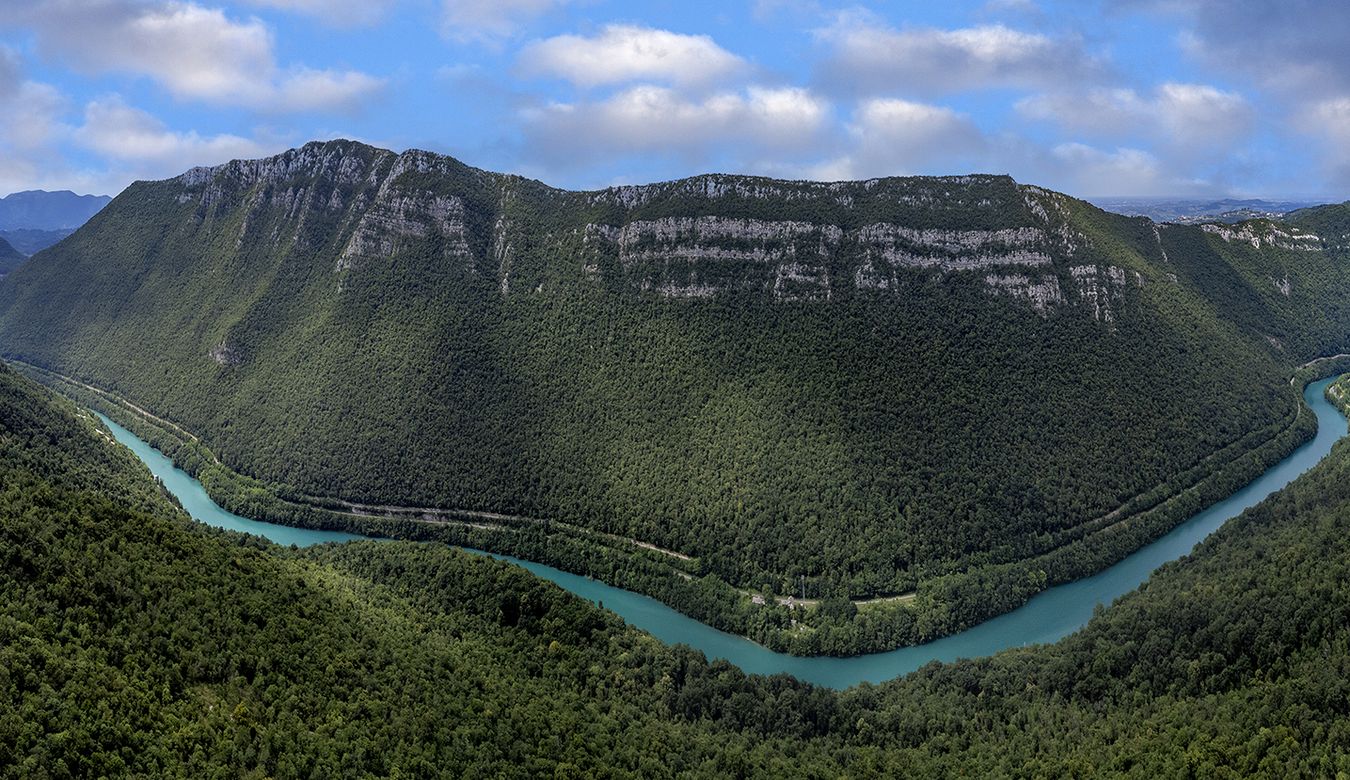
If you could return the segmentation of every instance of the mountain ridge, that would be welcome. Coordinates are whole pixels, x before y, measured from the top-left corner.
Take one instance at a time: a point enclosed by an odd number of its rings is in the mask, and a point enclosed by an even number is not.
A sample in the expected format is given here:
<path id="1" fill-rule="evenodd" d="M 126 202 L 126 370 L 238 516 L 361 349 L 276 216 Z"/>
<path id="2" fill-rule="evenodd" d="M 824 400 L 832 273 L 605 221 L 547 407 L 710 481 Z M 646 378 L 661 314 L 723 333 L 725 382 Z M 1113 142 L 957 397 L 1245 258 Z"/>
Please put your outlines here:
<path id="1" fill-rule="evenodd" d="M 1042 273 L 1051 260 L 1045 249 L 1054 243 L 1073 256 L 1087 239 L 1051 219 L 1064 214 L 1063 196 L 1001 175 L 982 174 L 942 177 L 893 177 L 829 183 L 710 173 L 671 181 L 580 191 L 562 190 L 532 179 L 480 170 L 447 156 L 419 150 L 396 153 L 348 141 L 315 142 L 273 157 L 193 169 L 173 179 L 185 187 L 185 200 L 200 186 L 203 210 L 224 196 L 217 179 L 230 179 L 239 187 L 276 186 L 304 172 L 328 177 L 339 185 L 377 187 L 376 201 L 385 193 L 377 181 L 391 182 L 407 174 L 455 177 L 498 190 L 479 197 L 503 203 L 515 191 L 527 197 L 543 194 L 601 213 L 580 227 L 583 244 L 617 244 L 620 264 L 655 244 L 689 242 L 707 234 L 707 246 L 685 247 L 686 260 L 782 260 L 771 279 L 736 278 L 734 286 L 764 286 L 785 299 L 829 297 L 834 290 L 823 255 L 839 252 L 839 243 L 860 245 L 867 261 L 850 271 L 857 286 L 881 291 L 894 285 L 896 266 L 936 265 L 946 270 L 989 269 L 984 281 L 992 293 L 1024 299 L 1041 311 L 1073 294 L 1063 288 L 1074 287 L 1100 317 L 1110 317 L 1110 299 L 1119 295 L 1129 280 L 1122 269 L 1101 276 L 1084 263 L 1063 280 Z M 467 257 L 461 199 L 420 191 L 400 194 L 389 212 L 357 225 L 355 234 L 342 251 L 343 263 L 365 252 L 388 254 L 402 238 L 420 238 L 435 227 L 458 243 L 445 251 Z M 638 287 L 671 297 L 706 297 L 726 287 L 707 280 L 690 263 L 667 265 L 637 280 Z M 745 216 L 721 224 L 715 216 L 698 221 L 669 217 L 661 203 L 688 198 L 738 203 Z M 960 200 L 960 191 L 994 188 L 1027 211 L 1012 229 L 982 213 L 991 202 L 983 197 L 973 205 Z M 504 294 L 510 290 L 511 256 L 506 221 L 492 227 L 490 255 L 499 262 L 499 284 Z M 877 210 L 879 200 L 887 207 L 909 205 L 903 229 L 880 218 L 859 221 L 857 214 Z M 805 204 L 835 211 L 819 227 L 812 222 Z M 304 193 L 293 188 L 284 194 L 290 206 Z M 753 204 L 773 201 L 772 215 Z M 599 266 L 588 264 L 583 270 L 598 275 Z"/>
<path id="2" fill-rule="evenodd" d="M 990 175 L 818 184 L 719 175 L 574 193 L 418 150 L 400 154 L 350 142 L 328 142 L 131 186 L 79 231 L 0 284 L 0 353 L 108 390 L 193 432 L 224 465 L 203 481 L 224 506 L 303 524 L 346 524 L 322 500 L 435 507 L 541 518 L 545 523 L 490 532 L 470 526 L 406 530 L 534 558 L 660 597 L 703 620 L 795 653 L 844 653 L 883 649 L 939 636 L 1016 606 L 1043 587 L 1093 572 L 1149 540 L 1305 437 L 1288 373 L 1311 356 L 1345 351 L 1349 279 L 1317 237 L 1301 226 L 1261 220 L 1215 231 L 1127 218 L 1041 188 Z M 649 562 L 596 541 L 607 535 L 636 539 L 689 556 L 691 563 Z M 742 590 L 806 594 L 821 605 L 805 613 L 754 604 Z M 851 612 L 838 601 L 913 591 L 914 602 Z"/>

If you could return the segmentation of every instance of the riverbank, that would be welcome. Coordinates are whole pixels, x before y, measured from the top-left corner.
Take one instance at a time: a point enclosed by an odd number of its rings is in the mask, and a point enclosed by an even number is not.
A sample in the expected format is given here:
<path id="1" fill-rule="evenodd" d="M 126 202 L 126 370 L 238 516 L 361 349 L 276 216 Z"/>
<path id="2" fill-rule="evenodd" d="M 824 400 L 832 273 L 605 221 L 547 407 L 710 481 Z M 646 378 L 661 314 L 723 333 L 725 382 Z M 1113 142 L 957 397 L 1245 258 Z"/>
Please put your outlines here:
<path id="1" fill-rule="evenodd" d="M 843 599 L 766 600 L 757 604 L 752 590 L 738 587 L 702 570 L 699 560 L 646 546 L 642 542 L 543 520 L 496 514 L 486 523 L 479 514 L 442 510 L 348 505 L 349 511 L 293 500 L 282 487 L 263 484 L 227 469 L 195 436 L 101 389 L 29 366 L 29 373 L 113 418 L 162 451 L 202 483 L 206 494 L 233 513 L 299 528 L 450 543 L 536 561 L 650 596 L 715 628 L 755 639 L 769 649 L 803 655 L 850 655 L 921 644 L 1017 609 L 1042 590 L 1101 571 L 1243 485 L 1311 436 L 1314 424 L 1296 402 L 1277 432 L 1253 431 L 1169 483 L 1129 502 L 1114 512 L 1078 526 L 1079 536 L 1035 559 L 963 572 L 922 583 L 917 592 L 869 600 L 865 605 Z M 1301 368 L 1295 378 L 1301 381 L 1339 364 L 1328 360 Z"/>
<path id="2" fill-rule="evenodd" d="M 1137 587 L 1160 565 L 1189 553 L 1196 544 L 1233 517 L 1280 489 L 1320 461 L 1345 433 L 1345 418 L 1338 414 L 1325 393 L 1330 379 L 1306 386 L 1304 396 L 1319 423 L 1315 439 L 1227 499 L 1193 517 L 1161 539 L 1102 572 L 1070 584 L 1052 588 L 1032 598 L 1025 606 L 958 634 L 922 645 L 884 653 L 843 658 L 826 657 L 806 658 L 774 652 L 745 638 L 722 632 L 679 613 L 653 599 L 545 565 L 498 555 L 618 614 L 622 619 L 667 643 L 692 645 L 711 659 L 724 658 L 747 672 L 761 674 L 785 673 L 813 683 L 838 688 L 886 680 L 911 672 L 930 662 L 989 655 L 1005 649 L 1060 639 L 1088 623 L 1099 605 L 1108 604 Z M 193 517 L 210 524 L 264 536 L 282 544 L 306 545 L 353 539 L 352 535 L 266 524 L 233 515 L 215 506 L 199 483 L 173 464 L 167 457 L 110 420 L 108 428 L 144 462 Z"/>

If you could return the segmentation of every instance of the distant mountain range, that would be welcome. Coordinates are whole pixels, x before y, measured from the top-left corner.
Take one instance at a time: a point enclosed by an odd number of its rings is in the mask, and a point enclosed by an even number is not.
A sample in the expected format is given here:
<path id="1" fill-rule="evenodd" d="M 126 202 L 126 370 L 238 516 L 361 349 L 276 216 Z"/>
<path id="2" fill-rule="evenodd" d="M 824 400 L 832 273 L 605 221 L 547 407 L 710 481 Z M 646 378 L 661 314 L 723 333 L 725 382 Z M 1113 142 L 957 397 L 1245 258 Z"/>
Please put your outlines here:
<path id="1" fill-rule="evenodd" d="M 1185 224 L 1208 222 L 1234 223 L 1249 219 L 1262 218 L 1278 219 L 1293 211 L 1321 204 L 1316 201 L 1273 201 L 1257 199 L 1222 199 L 1216 200 L 1165 198 L 1105 198 L 1091 200 L 1094 204 L 1105 210 L 1129 216 L 1145 216 L 1157 222 L 1169 222 Z"/>
<path id="2" fill-rule="evenodd" d="M 29 256 L 63 239 L 99 211 L 112 199 L 107 195 L 78 195 L 69 191 L 55 191 L 30 190 L 11 194 L 0 199 L 0 239 L 25 256 Z"/>
<path id="3" fill-rule="evenodd" d="M 47 230 L 29 229 L 19 229 L 15 230 L 0 230 L 0 237 L 25 257 L 30 256 L 56 243 L 72 233 L 74 229 Z"/>
<path id="4" fill-rule="evenodd" d="M 69 191 L 52 192 L 36 190 L 13 193 L 0 199 L 0 230 L 34 229 L 39 230 L 72 230 L 82 225 L 112 200 L 109 196 L 79 195 Z"/>

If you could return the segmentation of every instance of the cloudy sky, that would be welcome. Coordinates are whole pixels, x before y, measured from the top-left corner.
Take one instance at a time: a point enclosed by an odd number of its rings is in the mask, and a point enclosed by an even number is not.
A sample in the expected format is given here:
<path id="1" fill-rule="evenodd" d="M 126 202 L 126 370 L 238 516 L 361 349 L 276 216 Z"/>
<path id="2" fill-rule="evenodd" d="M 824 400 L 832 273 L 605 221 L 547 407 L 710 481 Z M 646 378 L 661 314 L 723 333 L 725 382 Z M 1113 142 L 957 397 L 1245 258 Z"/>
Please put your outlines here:
<path id="1" fill-rule="evenodd" d="M 418 147 L 452 154 L 475 166 L 530 175 L 557 186 L 586 188 L 720 171 L 830 180 L 904 174 L 1002 173 L 1081 196 L 1134 195 L 1304 197 L 1345 200 L 1350 192 L 1350 3 L 1337 0 L 1003 0 L 834 3 L 823 0 L 661 0 L 646 3 L 597 0 L 0 0 L 0 194 L 30 187 L 113 194 L 134 179 L 167 177 L 195 165 L 266 155 L 315 139 L 350 137 L 393 149 Z"/>

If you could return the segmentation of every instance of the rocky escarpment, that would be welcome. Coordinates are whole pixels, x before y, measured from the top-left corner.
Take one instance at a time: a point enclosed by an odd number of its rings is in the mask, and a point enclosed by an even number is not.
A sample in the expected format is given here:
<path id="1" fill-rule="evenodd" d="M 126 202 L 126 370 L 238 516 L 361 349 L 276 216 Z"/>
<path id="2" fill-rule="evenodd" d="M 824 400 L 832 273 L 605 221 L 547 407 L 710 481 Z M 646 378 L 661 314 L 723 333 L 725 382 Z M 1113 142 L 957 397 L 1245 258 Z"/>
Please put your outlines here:
<path id="1" fill-rule="evenodd" d="M 855 274 L 855 282 L 859 289 L 898 290 L 906 283 L 906 271 L 917 269 L 945 272 L 981 271 L 1002 267 L 1021 267 L 1028 270 L 1014 275 L 989 275 L 984 278 L 995 289 L 1029 301 L 1038 313 L 1045 314 L 1064 300 L 1054 273 L 1043 273 L 1032 277 L 1033 269 L 1045 271 L 1053 264 L 1049 252 L 1050 239 L 1041 227 L 1006 228 L 997 230 L 921 230 L 893 224 L 879 223 L 863 227 L 855 237 L 863 258 Z"/>
<path id="2" fill-rule="evenodd" d="M 1109 323 L 1116 318 L 1119 305 L 1124 296 L 1128 279 L 1132 279 L 1137 286 L 1143 287 L 1143 277 L 1137 272 L 1129 272 L 1117 266 L 1080 265 L 1069 269 L 1079 300 L 1089 309 L 1096 320 Z"/>
<path id="3" fill-rule="evenodd" d="M 1050 275 L 1038 280 L 1024 274 L 1014 273 L 1012 274 L 990 274 L 985 276 L 984 280 L 990 291 L 996 295 L 1002 295 L 1026 302 L 1038 313 L 1044 316 L 1059 305 L 1064 303 L 1065 299 L 1057 277 Z"/>
<path id="4" fill-rule="evenodd" d="M 1257 249 L 1268 247 L 1298 251 L 1320 251 L 1324 246 L 1321 237 L 1292 227 L 1285 229 L 1263 222 L 1250 222 L 1237 225 L 1215 224 L 1201 224 L 1200 229 L 1207 233 L 1217 236 L 1225 241 L 1246 243 Z"/>
<path id="5" fill-rule="evenodd" d="M 1111 322 L 1127 292 L 1126 278 L 1144 280 L 1138 272 L 1101 262 L 1089 237 L 1072 225 L 1065 197 L 1039 188 L 1019 186 L 999 177 L 957 177 L 827 184 L 731 180 L 727 177 L 703 177 L 669 184 L 616 188 L 589 196 L 589 200 L 641 213 L 676 198 L 706 212 L 723 207 L 746 209 L 745 201 L 777 197 L 793 217 L 803 210 L 794 206 L 815 199 L 818 211 L 837 214 L 836 219 L 750 218 L 706 214 L 585 224 L 582 230 L 583 276 L 599 282 L 605 258 L 613 259 L 627 284 L 644 292 L 670 298 L 709 298 L 728 292 L 759 291 L 781 302 L 828 301 L 841 297 L 898 295 L 927 279 L 969 276 L 981 279 L 991 295 L 1013 299 L 1045 317 L 1065 305 L 1078 305 L 1102 322 Z M 932 223 L 944 221 L 995 227 L 937 227 Z"/>
<path id="6" fill-rule="evenodd" d="M 487 175 L 442 156 L 416 150 L 398 154 L 346 142 L 311 144 L 269 159 L 232 162 L 209 168 L 193 168 L 173 181 L 184 188 L 175 201 L 193 206 L 193 220 L 208 230 L 225 228 L 242 214 L 233 245 L 240 252 L 260 245 L 282 251 L 335 249 L 334 269 L 341 274 L 364 259 L 384 260 L 402 252 L 419 251 L 431 241 L 442 258 L 474 269 L 466 231 L 467 207 L 465 198 L 438 185 L 448 178 L 470 174 L 470 180 L 487 181 Z"/>
<path id="7" fill-rule="evenodd" d="M 871 223 L 855 229 L 793 220 L 761 220 L 701 216 L 632 221 L 622 226 L 587 224 L 584 242 L 598 252 L 611 252 L 640 289 L 676 298 L 706 298 L 727 290 L 763 289 L 778 301 L 829 300 L 843 288 L 859 291 L 893 291 L 914 280 L 906 274 L 925 271 L 944 273 L 983 271 L 1005 267 L 1028 269 L 1020 275 L 995 277 L 993 284 L 1003 290 L 1037 288 L 1027 296 L 1043 314 L 1065 299 L 1058 291 L 1051 250 L 1072 251 L 1056 243 L 1057 237 L 1038 226 L 984 230 L 958 230 L 912 227 L 890 223 Z M 587 266 L 592 274 L 598 273 L 598 262 Z"/>
<path id="8" fill-rule="evenodd" d="M 705 298 L 731 290 L 764 289 L 779 301 L 828 300 L 832 293 L 830 265 L 845 235 L 839 227 L 792 220 L 737 219 L 706 215 L 698 217 L 668 217 L 652 220 L 635 220 L 620 226 L 589 224 L 585 227 L 586 242 L 598 252 L 616 255 L 620 267 L 639 289 L 674 298 Z"/>
<path id="9" fill-rule="evenodd" d="M 387 258 L 429 236 L 438 235 L 443 239 L 441 253 L 445 259 L 468 259 L 470 255 L 465 233 L 465 208 L 463 199 L 452 196 L 441 196 L 428 191 L 418 191 L 389 193 L 382 191 L 360 219 L 340 255 L 337 264 L 338 270 L 348 270 L 357 258 Z"/>
<path id="10" fill-rule="evenodd" d="M 229 233 L 235 250 L 327 253 L 340 291 L 348 274 L 407 255 L 436 260 L 444 268 L 490 280 L 500 295 L 541 294 L 577 283 L 605 284 L 660 298 L 705 299 L 727 294 L 761 294 L 781 303 L 818 303 L 856 296 L 897 296 L 932 279 L 973 279 L 993 296 L 1015 301 L 1044 317 L 1070 305 L 1110 323 L 1127 295 L 1126 279 L 1144 277 L 1105 258 L 1075 222 L 1071 198 L 996 176 L 931 177 L 823 183 L 712 175 L 658 184 L 615 187 L 588 193 L 568 193 L 514 177 L 479 171 L 442 156 L 416 150 L 397 154 L 348 142 L 309 145 L 272 158 L 194 169 L 175 179 L 175 199 L 207 233 Z M 537 214 L 548 214 L 554 228 L 541 231 Z M 1261 238 L 1303 244 L 1304 236 Z"/>

